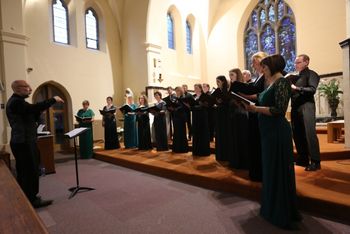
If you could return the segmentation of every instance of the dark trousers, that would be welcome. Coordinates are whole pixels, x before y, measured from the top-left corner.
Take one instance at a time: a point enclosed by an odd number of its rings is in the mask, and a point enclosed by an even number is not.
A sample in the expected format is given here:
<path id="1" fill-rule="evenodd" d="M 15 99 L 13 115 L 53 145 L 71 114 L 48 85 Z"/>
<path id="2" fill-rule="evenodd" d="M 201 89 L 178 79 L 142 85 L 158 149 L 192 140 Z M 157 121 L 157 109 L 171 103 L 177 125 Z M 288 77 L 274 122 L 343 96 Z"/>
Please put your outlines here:
<path id="1" fill-rule="evenodd" d="M 292 108 L 291 113 L 291 118 L 293 134 L 293 137 L 299 157 L 297 161 L 307 162 L 311 159 L 312 162 L 320 162 L 320 152 L 319 143 L 316 132 L 315 103 L 306 103 L 297 108 Z"/>
<path id="2" fill-rule="evenodd" d="M 191 117 L 191 113 L 190 111 L 186 111 L 186 121 L 188 132 L 188 138 L 191 139 L 192 137 L 192 124 Z"/>
<path id="3" fill-rule="evenodd" d="M 32 202 L 36 199 L 36 195 L 38 194 L 39 190 L 39 168 L 40 158 L 38 149 L 35 141 L 31 143 L 10 143 L 11 149 L 14 156 L 16 160 L 16 167 L 17 179 L 18 183 L 29 200 Z"/>

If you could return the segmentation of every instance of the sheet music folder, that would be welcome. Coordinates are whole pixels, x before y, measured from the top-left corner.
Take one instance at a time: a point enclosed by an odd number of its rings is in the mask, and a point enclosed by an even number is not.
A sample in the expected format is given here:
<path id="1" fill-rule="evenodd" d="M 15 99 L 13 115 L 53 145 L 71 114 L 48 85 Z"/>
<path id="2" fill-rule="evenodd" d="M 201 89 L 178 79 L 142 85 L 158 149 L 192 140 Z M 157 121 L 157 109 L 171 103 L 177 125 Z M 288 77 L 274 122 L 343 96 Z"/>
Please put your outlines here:
<path id="1" fill-rule="evenodd" d="M 84 127 L 79 127 L 81 128 L 76 128 L 71 131 L 64 134 L 67 137 L 71 139 L 76 137 L 80 135 L 88 130 L 88 128 Z"/>
<path id="2" fill-rule="evenodd" d="M 238 93 L 232 92 L 231 93 L 236 100 L 243 102 L 249 105 L 255 105 L 255 103 L 245 98 L 240 95 L 236 94 Z"/>

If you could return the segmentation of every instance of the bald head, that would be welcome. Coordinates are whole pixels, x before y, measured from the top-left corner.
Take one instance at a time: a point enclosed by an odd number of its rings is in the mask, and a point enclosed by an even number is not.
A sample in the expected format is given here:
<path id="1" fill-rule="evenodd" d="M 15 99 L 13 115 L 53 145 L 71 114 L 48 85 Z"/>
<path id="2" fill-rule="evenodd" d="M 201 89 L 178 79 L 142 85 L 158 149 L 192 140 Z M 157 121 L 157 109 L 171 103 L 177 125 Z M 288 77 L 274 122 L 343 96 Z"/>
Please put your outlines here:
<path id="1" fill-rule="evenodd" d="M 31 95 L 32 90 L 29 84 L 24 80 L 16 80 L 12 82 L 11 87 L 14 93 L 20 96 L 25 97 L 29 97 L 30 93 Z"/>

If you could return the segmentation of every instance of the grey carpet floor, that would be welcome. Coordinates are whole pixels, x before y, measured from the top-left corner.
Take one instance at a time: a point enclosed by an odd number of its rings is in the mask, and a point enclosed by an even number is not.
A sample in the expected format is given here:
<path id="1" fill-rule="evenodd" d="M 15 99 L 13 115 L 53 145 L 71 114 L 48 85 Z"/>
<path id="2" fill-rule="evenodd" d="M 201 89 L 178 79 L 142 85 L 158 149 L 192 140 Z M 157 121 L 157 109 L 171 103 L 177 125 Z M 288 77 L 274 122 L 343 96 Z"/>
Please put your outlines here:
<path id="1" fill-rule="evenodd" d="M 80 185 L 97 189 L 93 191 L 78 193 L 73 199 L 68 199 L 69 194 L 68 188 L 75 185 L 75 177 L 74 160 L 63 160 L 56 164 L 56 174 L 47 175 L 40 180 L 40 193 L 43 198 L 55 200 L 52 206 L 36 210 L 41 218 L 42 218 L 50 233 L 65 234 L 81 233 L 86 234 L 123 233 L 153 233 L 157 234 L 168 233 L 195 234 L 246 233 L 250 234 L 261 233 L 271 234 L 276 233 L 313 233 L 317 234 L 338 233 L 350 233 L 350 226 L 305 214 L 303 214 L 304 220 L 299 226 L 301 230 L 294 232 L 281 230 L 264 221 L 259 215 L 259 204 L 255 202 L 229 194 L 217 192 L 166 179 L 128 169 L 91 159 L 91 160 L 79 160 Z"/>

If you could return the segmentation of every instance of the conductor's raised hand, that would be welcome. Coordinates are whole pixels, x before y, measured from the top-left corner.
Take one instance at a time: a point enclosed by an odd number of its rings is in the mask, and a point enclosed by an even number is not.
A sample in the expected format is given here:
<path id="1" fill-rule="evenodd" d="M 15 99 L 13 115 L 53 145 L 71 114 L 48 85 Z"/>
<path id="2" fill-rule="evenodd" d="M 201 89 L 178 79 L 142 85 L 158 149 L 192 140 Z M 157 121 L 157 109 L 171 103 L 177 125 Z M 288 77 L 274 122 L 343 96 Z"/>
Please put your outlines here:
<path id="1" fill-rule="evenodd" d="M 56 102 L 60 103 L 64 103 L 64 100 L 62 98 L 58 96 L 56 96 L 52 97 L 56 100 Z"/>

